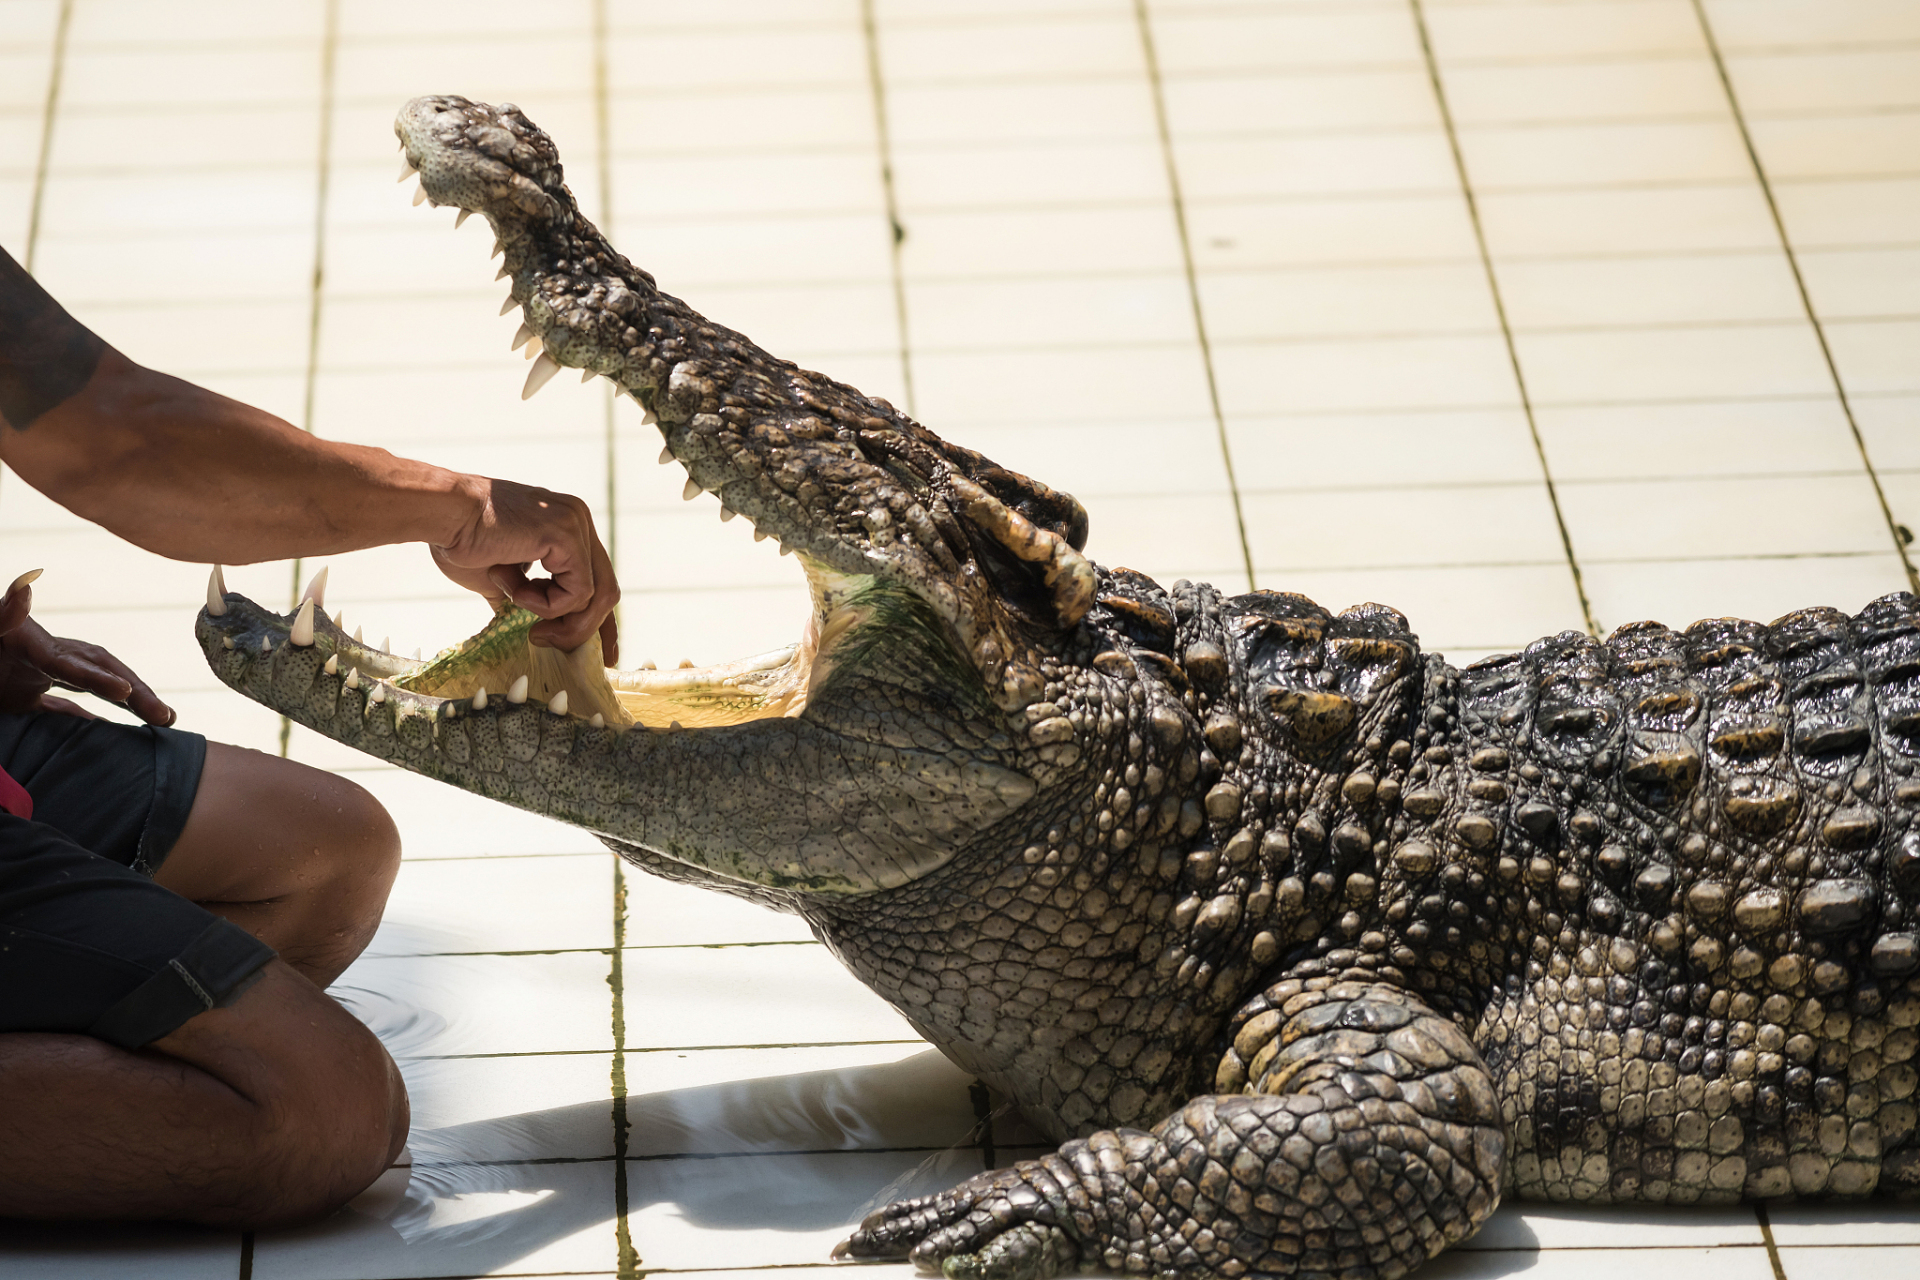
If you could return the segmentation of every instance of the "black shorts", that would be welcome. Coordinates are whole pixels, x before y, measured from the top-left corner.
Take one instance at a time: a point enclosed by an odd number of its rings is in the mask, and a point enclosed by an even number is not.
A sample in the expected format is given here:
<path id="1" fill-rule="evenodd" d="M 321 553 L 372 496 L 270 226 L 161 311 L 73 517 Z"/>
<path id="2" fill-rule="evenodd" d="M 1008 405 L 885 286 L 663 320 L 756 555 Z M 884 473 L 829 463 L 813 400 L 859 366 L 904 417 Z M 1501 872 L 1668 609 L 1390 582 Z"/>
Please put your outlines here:
<path id="1" fill-rule="evenodd" d="M 0 813 L 0 1031 L 82 1032 L 131 1050 L 167 1034 L 192 1017 L 235 997 L 276 953 L 253 936 L 152 881 L 151 876 L 177 841 L 193 805 L 205 759 L 205 738 L 181 731 L 44 714 L 29 716 L 0 715 L 0 764 L 35 801 L 32 822 Z"/>

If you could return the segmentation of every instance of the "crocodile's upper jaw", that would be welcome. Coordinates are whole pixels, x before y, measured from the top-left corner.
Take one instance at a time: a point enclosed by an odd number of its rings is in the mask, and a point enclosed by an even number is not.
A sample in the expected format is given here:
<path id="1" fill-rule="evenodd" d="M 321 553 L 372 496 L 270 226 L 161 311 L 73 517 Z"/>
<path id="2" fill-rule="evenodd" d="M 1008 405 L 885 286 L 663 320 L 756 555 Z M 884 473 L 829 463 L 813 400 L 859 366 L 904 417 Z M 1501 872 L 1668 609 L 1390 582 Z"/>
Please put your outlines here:
<path id="1" fill-rule="evenodd" d="M 1034 651 L 1077 623 L 1091 605 L 1095 573 L 1079 550 L 1086 537 L 1086 513 L 1071 497 L 998 467 L 980 455 L 947 443 L 884 401 L 767 355 L 743 336 L 713 324 L 655 287 L 652 277 L 615 252 L 574 206 L 552 141 L 509 104 L 495 107 L 446 96 L 416 99 L 395 121 L 408 169 L 417 170 L 426 199 L 484 215 L 493 227 L 525 326 L 521 337 L 535 354 L 527 395 L 564 365 L 608 376 L 659 424 L 669 453 L 687 469 L 689 497 L 705 489 L 720 498 L 724 517 L 745 516 L 757 532 L 806 557 L 813 578 L 844 594 L 870 579 L 911 590 L 953 629 L 955 641 L 1003 706 L 1014 711 L 1037 695 Z"/>

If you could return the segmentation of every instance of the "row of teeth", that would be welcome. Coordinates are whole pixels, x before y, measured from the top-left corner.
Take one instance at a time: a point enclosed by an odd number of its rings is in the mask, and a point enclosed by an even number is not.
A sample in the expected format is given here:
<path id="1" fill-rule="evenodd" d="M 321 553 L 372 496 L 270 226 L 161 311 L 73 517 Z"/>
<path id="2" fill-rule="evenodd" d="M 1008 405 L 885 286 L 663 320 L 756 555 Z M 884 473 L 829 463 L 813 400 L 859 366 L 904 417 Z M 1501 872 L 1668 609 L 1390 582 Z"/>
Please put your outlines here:
<path id="1" fill-rule="evenodd" d="M 287 643 L 292 647 L 305 648 L 315 645 L 315 614 L 322 606 L 328 570 L 323 566 L 310 582 L 289 632 Z M 206 607 L 209 617 L 222 617 L 228 612 L 222 568 L 215 564 L 209 578 Z M 393 686 L 375 677 L 362 678 L 357 667 L 352 667 L 344 678 L 343 688 L 358 689 L 363 683 L 369 686 L 369 701 L 375 705 L 383 704 Z M 529 699 L 529 678 L 523 674 L 515 679 L 504 694 L 506 702 L 513 705 L 525 704 Z M 557 691 L 546 706 L 552 715 L 563 717 L 569 715 L 569 696 L 566 690 Z M 474 711 L 484 710 L 491 700 L 488 690 L 481 686 L 469 700 Z M 339 656 L 332 653 L 321 668 L 329 676 L 339 676 Z M 275 650 L 271 636 L 262 636 L 261 647 L 262 654 L 270 654 Z M 605 728 L 604 716 L 597 712 L 587 721 L 592 728 Z M 222 636 L 222 646 L 229 651 L 237 648 L 231 636 Z M 360 629 L 355 629 L 354 642 L 363 644 Z M 447 715 L 453 715 L 451 699 L 446 701 Z M 384 653 L 390 644 L 389 639 L 381 645 Z M 414 661 L 420 661 L 420 652 L 415 650 Z M 334 621 L 338 626 L 340 615 L 336 614 Z"/>
<path id="2" fill-rule="evenodd" d="M 526 358 L 533 361 L 521 394 L 523 400 L 529 399 L 564 368 L 545 351 L 540 336 L 523 320 L 512 339 L 509 350 L 521 350 Z M 642 407 L 643 425 L 658 425 L 657 416 L 617 379 L 613 379 L 616 393 L 626 395 Z M 419 177 L 419 171 L 405 155 L 405 144 L 401 141 L 402 161 L 399 182 Z M 706 491 L 689 475 L 683 489 L 683 500 L 691 501 Z M 421 178 L 413 199 L 414 206 L 431 202 Z M 504 317 L 521 304 L 510 293 L 501 306 L 499 314 Z M 670 447 L 663 447 L 659 460 L 662 466 L 676 461 Z M 722 501 L 720 513 L 721 522 L 731 521 L 737 514 Z M 461 209 L 455 219 L 456 229 L 465 223 L 472 211 Z M 582 369 L 582 384 L 602 375 L 591 369 Z M 502 242 L 496 237 L 491 255 L 497 257 L 505 251 Z M 763 541 L 770 536 L 756 527 L 753 534 L 755 541 Z M 495 280 L 506 279 L 510 274 L 503 264 Z M 791 555 L 791 549 L 782 544 L 780 555 Z"/>

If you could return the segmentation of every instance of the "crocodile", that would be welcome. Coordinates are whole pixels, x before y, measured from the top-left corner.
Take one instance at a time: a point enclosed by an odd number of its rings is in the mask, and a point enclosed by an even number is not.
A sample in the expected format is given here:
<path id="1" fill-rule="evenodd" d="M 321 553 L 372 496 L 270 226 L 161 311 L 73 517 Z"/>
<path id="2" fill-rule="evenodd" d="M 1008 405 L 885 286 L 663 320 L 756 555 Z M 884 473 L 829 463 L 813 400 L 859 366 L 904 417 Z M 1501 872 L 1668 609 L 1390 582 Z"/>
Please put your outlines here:
<path id="1" fill-rule="evenodd" d="M 526 395 L 564 366 L 612 379 L 658 427 L 693 499 L 705 491 L 801 565 L 813 605 L 801 638 L 777 652 L 705 669 L 608 671 L 593 644 L 568 655 L 530 648 L 517 610 L 437 658 L 405 660 L 343 632 L 317 592 L 283 615 L 212 583 L 196 636 L 219 679 L 305 726 L 392 763 L 587 829 L 642 870 L 800 915 L 836 957 L 954 1062 L 1017 1104 L 1059 1148 L 869 1215 L 835 1256 L 907 1257 L 949 1276 L 1033 1280 L 1083 1267 L 1157 1276 L 1401 1276 L 1474 1232 L 1503 1199 L 1681 1204 L 1920 1195 L 1915 1089 L 1920 955 L 1920 601 L 1889 594 L 1854 614 L 1813 607 L 1764 625 L 1734 618 L 1561 634 L 1460 669 L 1423 651 L 1401 613 L 1372 603 L 1333 613 L 1294 593 L 1225 593 L 1090 562 L 1086 511 L 1073 499 L 944 440 L 886 402 L 778 359 L 660 290 L 579 213 L 551 140 L 515 108 L 434 96 L 409 103 L 395 126 L 424 199 L 490 220 L 533 361 Z"/>

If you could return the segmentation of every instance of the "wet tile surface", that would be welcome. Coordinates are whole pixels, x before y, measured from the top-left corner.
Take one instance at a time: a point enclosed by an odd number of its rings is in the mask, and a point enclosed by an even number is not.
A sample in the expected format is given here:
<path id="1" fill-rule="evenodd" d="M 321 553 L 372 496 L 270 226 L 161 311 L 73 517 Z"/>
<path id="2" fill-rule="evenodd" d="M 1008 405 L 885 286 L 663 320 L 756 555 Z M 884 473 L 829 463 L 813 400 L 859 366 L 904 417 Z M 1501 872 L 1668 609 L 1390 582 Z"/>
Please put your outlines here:
<path id="1" fill-rule="evenodd" d="M 440 90 L 518 102 L 559 140 L 582 205 L 666 286 L 778 352 L 892 399 L 946 434 L 1087 499 L 1095 558 L 1150 573 L 1399 606 L 1430 648 L 1465 661 L 1567 628 L 1862 603 L 1909 581 L 1892 523 L 1920 528 L 1919 23 L 1893 0 L 1427 0 L 1146 0 L 761 0 L 714 9 L 640 0 L 548 4 L 530 33 L 523 2 L 144 5 L 136 0 L 0 0 L 0 242 L 121 350 L 335 437 L 578 493 L 590 503 L 622 571 L 628 661 L 708 661 L 790 642 L 806 608 L 797 574 L 681 489 L 633 406 L 566 378 L 526 403 L 482 229 L 407 203 L 387 123 L 403 98 Z M 410 1083 L 416 1128 L 403 1164 L 332 1220 L 258 1238 L 162 1229 L 0 1227 L 0 1273 L 12 1278 L 363 1280 L 488 1275 L 823 1277 L 828 1250 L 869 1207 L 976 1172 L 985 1160 L 974 1084 L 845 973 L 797 920 L 623 870 L 591 835 L 396 772 L 296 729 L 288 754 L 353 776 L 395 814 L 408 854 L 380 935 L 336 990 L 389 1043 Z M 1510 1207 L 1425 1276 L 1898 1276 L 1920 1269 L 1920 1214 L 1882 1204 L 1773 1208 L 1769 1242 L 1754 1212 Z M 280 721 L 213 683 L 186 632 L 203 573 L 119 544 L 5 474 L 0 527 L 49 624 L 120 651 L 203 733 L 279 752 Z M 447 644 L 485 616 L 413 547 L 337 556 L 329 601 L 403 650 Z M 230 569 L 229 583 L 266 602 L 293 598 L 292 564 Z M 1035 1136 L 996 1117 L 999 1153 Z"/>

